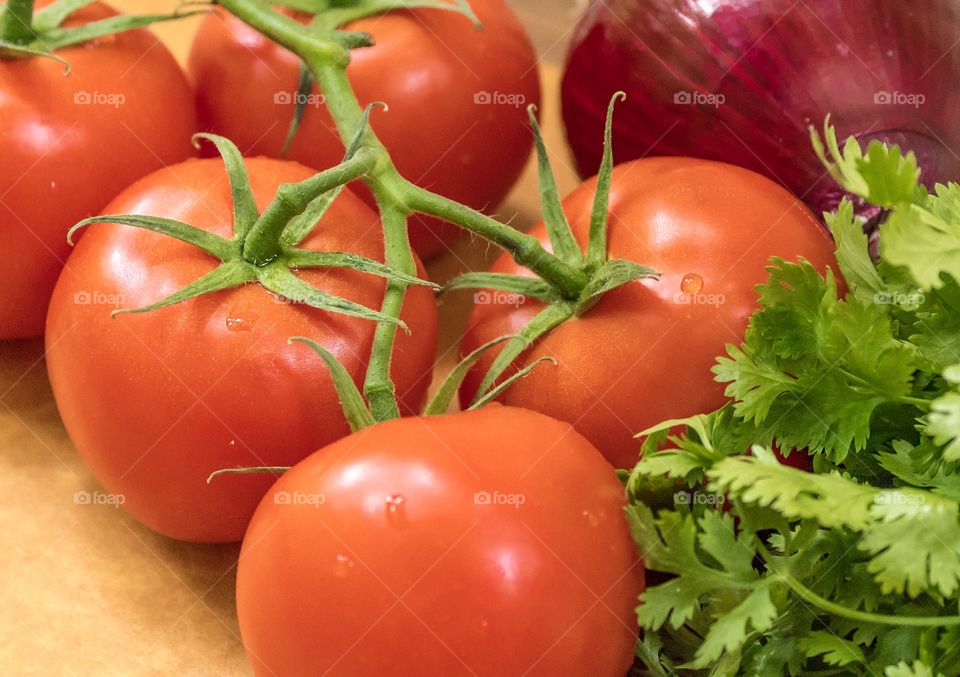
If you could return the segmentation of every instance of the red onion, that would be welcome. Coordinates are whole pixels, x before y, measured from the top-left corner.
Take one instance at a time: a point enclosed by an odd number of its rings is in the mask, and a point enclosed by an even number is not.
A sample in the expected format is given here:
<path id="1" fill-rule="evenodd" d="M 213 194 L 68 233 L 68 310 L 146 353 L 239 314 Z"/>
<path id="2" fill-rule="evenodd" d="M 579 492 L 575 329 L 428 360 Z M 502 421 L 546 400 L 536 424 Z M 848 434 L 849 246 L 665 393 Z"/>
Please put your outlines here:
<path id="1" fill-rule="evenodd" d="M 820 126 L 829 112 L 841 138 L 853 134 L 865 142 L 876 138 L 916 152 L 925 184 L 960 178 L 960 109 L 957 89 L 960 73 L 960 2 L 953 0 L 597 0 L 581 20 L 570 52 L 562 87 L 563 116 L 578 170 L 584 176 L 595 174 L 600 162 L 605 109 L 611 95 L 622 88 L 629 96 L 617 109 L 614 121 L 614 155 L 617 163 L 646 155 L 687 155 L 734 163 L 765 174 L 801 197 L 817 213 L 834 208 L 843 193 L 824 172 L 811 147 L 807 125 Z"/>

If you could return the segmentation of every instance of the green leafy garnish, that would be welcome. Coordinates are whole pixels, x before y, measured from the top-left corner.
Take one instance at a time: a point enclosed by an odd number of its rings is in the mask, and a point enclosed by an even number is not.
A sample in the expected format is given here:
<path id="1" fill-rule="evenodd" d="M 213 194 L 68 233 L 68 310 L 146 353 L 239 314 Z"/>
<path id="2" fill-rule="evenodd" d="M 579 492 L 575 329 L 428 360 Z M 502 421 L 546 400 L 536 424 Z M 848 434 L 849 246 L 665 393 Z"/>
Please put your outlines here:
<path id="1" fill-rule="evenodd" d="M 849 198 L 824 218 L 837 243 L 837 266 L 821 272 L 805 261 L 770 260 L 768 281 L 758 286 L 759 304 L 740 345 L 729 345 L 713 369 L 732 401 L 718 411 L 663 423 L 644 432 L 642 459 L 626 478 L 629 523 L 647 568 L 665 575 L 641 595 L 637 616 L 643 632 L 636 649 L 643 675 L 881 675 L 895 677 L 960 675 L 960 269 L 960 185 L 950 184 L 924 190 L 914 155 L 874 141 L 864 151 L 854 138 L 839 146 L 833 127 L 825 126 L 823 140 L 813 132 L 815 149 L 836 181 L 855 198 L 883 209 L 878 263 L 869 256 L 867 236 Z M 804 470 L 785 463 L 779 453 L 805 460 Z"/>

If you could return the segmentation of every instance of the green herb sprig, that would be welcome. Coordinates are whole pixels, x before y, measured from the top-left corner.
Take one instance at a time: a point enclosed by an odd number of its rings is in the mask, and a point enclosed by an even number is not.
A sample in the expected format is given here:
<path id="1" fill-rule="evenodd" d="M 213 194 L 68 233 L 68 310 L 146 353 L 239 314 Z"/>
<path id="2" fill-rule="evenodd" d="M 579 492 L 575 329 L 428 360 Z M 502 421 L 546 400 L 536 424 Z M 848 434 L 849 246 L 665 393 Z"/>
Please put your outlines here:
<path id="1" fill-rule="evenodd" d="M 960 674 L 960 188 L 953 183 L 927 191 L 920 183 L 915 155 L 875 141 L 864 151 L 854 138 L 841 147 L 828 120 L 822 136 L 811 130 L 814 146 L 829 172 L 846 191 L 888 211 L 880 232 L 880 263 L 871 260 L 866 236 L 847 198 L 825 219 L 836 239 L 838 269 L 822 274 L 805 261 L 771 260 L 768 280 L 757 288 L 761 302 L 740 345 L 730 345 L 713 370 L 732 401 L 717 412 L 663 423 L 646 431 L 642 461 L 625 477 L 630 503 L 627 516 L 648 569 L 667 575 L 642 594 L 637 616 L 644 632 L 637 648 L 640 675 L 822 675 L 947 676 Z M 809 457 L 809 470 L 792 467 L 780 455 Z"/>

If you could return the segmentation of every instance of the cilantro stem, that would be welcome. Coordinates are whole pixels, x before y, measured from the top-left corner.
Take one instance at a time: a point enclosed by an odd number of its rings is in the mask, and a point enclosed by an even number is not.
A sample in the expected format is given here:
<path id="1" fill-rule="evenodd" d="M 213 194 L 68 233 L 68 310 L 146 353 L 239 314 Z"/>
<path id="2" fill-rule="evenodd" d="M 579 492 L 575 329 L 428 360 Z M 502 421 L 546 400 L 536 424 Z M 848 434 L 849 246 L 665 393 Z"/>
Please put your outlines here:
<path id="1" fill-rule="evenodd" d="M 905 404 L 910 404 L 927 412 L 930 408 L 930 400 L 925 399 L 921 398 L 911 397 L 903 397 L 898 399 L 898 402 Z"/>
<path id="2" fill-rule="evenodd" d="M 960 625 L 960 616 L 902 616 L 865 612 L 849 608 L 830 601 L 811 590 L 787 573 L 770 566 L 773 573 L 799 597 L 826 612 L 852 620 L 886 625 L 920 627 L 937 627 L 956 626 Z M 760 550 L 766 553 L 763 557 L 770 554 L 765 547 L 760 546 Z"/>
<path id="3" fill-rule="evenodd" d="M 777 579 L 784 583 L 796 596 L 823 611 L 848 619 L 861 622 L 897 626 L 932 627 L 960 626 L 960 616 L 902 616 L 872 613 L 849 608 L 826 599 L 804 585 L 776 563 L 776 559 L 750 524 L 750 519 L 742 504 L 738 499 L 733 499 L 734 505 L 743 526 L 751 532 L 758 551 L 767 567 Z"/>

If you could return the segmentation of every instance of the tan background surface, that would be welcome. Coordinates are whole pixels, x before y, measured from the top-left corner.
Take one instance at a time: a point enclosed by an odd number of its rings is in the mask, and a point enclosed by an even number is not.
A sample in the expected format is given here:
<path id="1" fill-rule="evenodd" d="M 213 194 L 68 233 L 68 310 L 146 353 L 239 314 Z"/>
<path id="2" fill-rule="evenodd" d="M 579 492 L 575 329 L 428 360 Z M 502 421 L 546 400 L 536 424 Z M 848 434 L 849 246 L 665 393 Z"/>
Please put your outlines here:
<path id="1" fill-rule="evenodd" d="M 157 536 L 113 507 L 75 504 L 76 491 L 96 492 L 97 484 L 75 453 L 61 425 L 48 387 L 40 341 L 0 343 L 0 634 L 0 675 L 249 675 L 238 634 L 233 599 L 234 567 L 239 546 L 202 546 L 179 543 Z M 558 70 L 579 1 L 571 0 L 514 0 L 513 4 L 531 32 L 544 59 L 544 126 L 563 194 L 575 184 L 561 136 L 556 93 Z M 429 266 L 432 278 L 441 281 L 468 266 L 481 268 L 491 253 L 485 246 L 464 241 Z M 499 213 L 525 226 L 538 218 L 535 174 L 529 169 Z M 440 345 L 443 366 L 450 363 L 464 313 L 463 302 L 449 300 L 440 307 L 446 330 Z M 155 30 L 182 60 L 186 55 L 195 20 L 158 26 Z M 129 12 L 169 11 L 178 0 L 116 0 L 113 4 Z"/>

